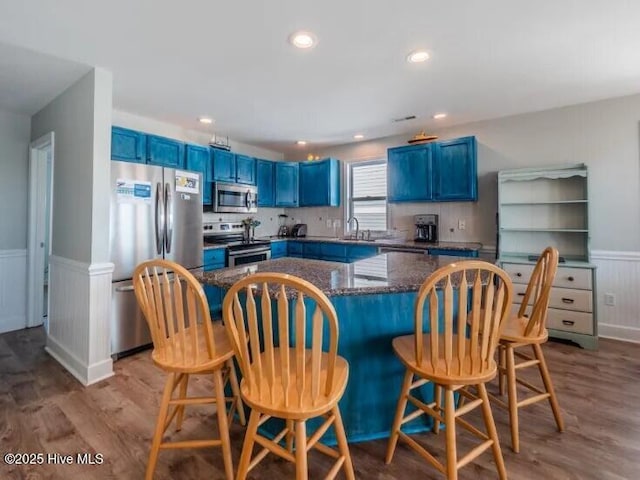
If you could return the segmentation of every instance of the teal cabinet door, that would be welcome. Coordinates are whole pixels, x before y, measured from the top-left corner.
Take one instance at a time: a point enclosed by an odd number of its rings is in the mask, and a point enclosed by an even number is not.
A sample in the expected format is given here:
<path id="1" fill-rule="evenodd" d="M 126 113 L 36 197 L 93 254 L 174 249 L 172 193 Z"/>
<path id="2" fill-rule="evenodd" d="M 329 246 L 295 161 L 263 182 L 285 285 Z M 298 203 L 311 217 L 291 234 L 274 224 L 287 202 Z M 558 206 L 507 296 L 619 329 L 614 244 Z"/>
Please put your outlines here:
<path id="1" fill-rule="evenodd" d="M 211 249 L 204 250 L 203 255 L 203 267 L 204 271 L 209 271 L 218 269 L 226 266 L 226 248 L 215 248 Z"/>
<path id="2" fill-rule="evenodd" d="M 303 242 L 289 241 L 287 241 L 287 255 L 291 257 L 295 257 L 299 258 L 303 256 Z"/>
<path id="3" fill-rule="evenodd" d="M 217 149 L 212 149 L 213 167 L 213 181 L 219 181 L 232 183 L 236 183 L 236 166 L 235 155 L 229 151 Z"/>
<path id="4" fill-rule="evenodd" d="M 434 145 L 435 154 L 434 165 L 434 198 L 438 201 L 477 201 L 477 158 L 475 137 L 464 137 L 457 139 L 439 142 Z"/>
<path id="5" fill-rule="evenodd" d="M 387 177 L 387 196 L 389 202 L 428 201 L 433 199 L 432 185 L 433 153 L 432 144 L 393 148 L 388 150 Z"/>
<path id="6" fill-rule="evenodd" d="M 287 256 L 287 241 L 276 241 L 271 243 L 271 259 L 275 259 Z"/>
<path id="7" fill-rule="evenodd" d="M 335 243 L 328 243 L 321 243 L 321 259 L 328 261 L 347 262 L 347 246 L 343 244 Z"/>
<path id="8" fill-rule="evenodd" d="M 275 205 L 279 207 L 298 207 L 298 163 L 292 162 L 275 162 L 275 174 L 276 184 Z"/>
<path id="9" fill-rule="evenodd" d="M 258 190 L 258 199 L 257 203 L 259 207 L 275 207 L 275 189 L 274 166 L 274 162 L 258 159 L 256 162 L 256 183 Z"/>
<path id="10" fill-rule="evenodd" d="M 186 145 L 186 158 L 185 167 L 187 170 L 196 171 L 201 174 L 201 186 L 200 184 L 203 205 L 211 205 L 212 201 L 212 190 L 211 183 L 207 180 L 209 176 L 208 170 L 210 165 L 209 148 L 196 145 Z"/>
<path id="11" fill-rule="evenodd" d="M 147 146 L 147 164 L 173 168 L 184 168 L 185 147 L 184 143 L 163 137 L 148 135 Z"/>
<path id="12" fill-rule="evenodd" d="M 301 207 L 306 206 L 340 206 L 340 164 L 338 160 L 334 159 L 326 159 L 321 161 L 303 162 L 299 163 L 299 204 Z"/>
<path id="13" fill-rule="evenodd" d="M 144 133 L 132 130 L 113 126 L 111 136 L 111 158 L 114 160 L 125 161 L 137 163 L 146 163 L 147 137 Z"/>
<path id="14" fill-rule="evenodd" d="M 236 182 L 239 183 L 252 185 L 256 185 L 256 162 L 255 158 L 243 155 L 237 154 L 235 155 L 236 169 Z"/>
<path id="15" fill-rule="evenodd" d="M 321 259 L 321 244 L 313 242 L 303 242 L 303 258 L 314 259 Z"/>

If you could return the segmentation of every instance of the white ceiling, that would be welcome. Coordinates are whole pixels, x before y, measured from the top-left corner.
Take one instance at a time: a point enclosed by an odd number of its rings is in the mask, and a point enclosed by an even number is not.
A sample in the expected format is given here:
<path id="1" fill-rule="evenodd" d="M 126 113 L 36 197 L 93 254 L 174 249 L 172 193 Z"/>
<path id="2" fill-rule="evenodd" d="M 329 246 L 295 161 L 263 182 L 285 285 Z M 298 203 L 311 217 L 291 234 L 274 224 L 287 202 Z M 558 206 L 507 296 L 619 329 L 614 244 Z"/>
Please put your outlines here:
<path id="1" fill-rule="evenodd" d="M 114 73 L 114 107 L 192 129 L 214 130 L 197 124 L 196 117 L 206 114 L 216 118 L 216 132 L 241 141 L 288 153 L 305 150 L 292 144 L 297 138 L 310 141 L 308 148 L 351 142 L 355 132 L 372 138 L 404 133 L 411 135 L 435 125 L 430 115 L 443 110 L 450 115 L 437 125 L 450 125 L 640 92 L 640 2 L 632 0 L 483 0 L 405 0 L 398 2 L 379 0 L 286 0 L 245 2 L 122 0 L 91 2 L 84 0 L 0 0 L 0 41 L 83 64 L 105 67 Z M 320 42 L 312 51 L 298 51 L 285 42 L 289 34 L 298 29 L 312 30 Z M 426 64 L 408 65 L 405 56 L 416 48 L 426 48 L 432 56 Z M 36 93 L 50 83 L 49 71 L 36 72 L 26 85 Z M 31 112 L 35 99 L 17 95 L 8 105 Z M 3 81 L 6 49 L 0 49 L 0 98 L 5 96 Z M 393 124 L 391 119 L 416 114 L 419 119 Z"/>

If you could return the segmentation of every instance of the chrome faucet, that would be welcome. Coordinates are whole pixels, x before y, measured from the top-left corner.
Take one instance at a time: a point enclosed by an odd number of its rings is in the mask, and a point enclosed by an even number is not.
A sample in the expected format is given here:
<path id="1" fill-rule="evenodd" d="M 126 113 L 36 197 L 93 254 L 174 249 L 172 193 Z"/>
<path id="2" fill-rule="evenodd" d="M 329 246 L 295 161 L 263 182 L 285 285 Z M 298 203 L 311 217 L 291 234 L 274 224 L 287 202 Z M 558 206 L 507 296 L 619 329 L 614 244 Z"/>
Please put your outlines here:
<path id="1" fill-rule="evenodd" d="M 359 226 L 359 222 L 358 220 L 354 215 L 347 220 L 347 223 L 349 226 L 352 220 L 355 221 L 356 225 L 355 239 L 358 240 Z"/>

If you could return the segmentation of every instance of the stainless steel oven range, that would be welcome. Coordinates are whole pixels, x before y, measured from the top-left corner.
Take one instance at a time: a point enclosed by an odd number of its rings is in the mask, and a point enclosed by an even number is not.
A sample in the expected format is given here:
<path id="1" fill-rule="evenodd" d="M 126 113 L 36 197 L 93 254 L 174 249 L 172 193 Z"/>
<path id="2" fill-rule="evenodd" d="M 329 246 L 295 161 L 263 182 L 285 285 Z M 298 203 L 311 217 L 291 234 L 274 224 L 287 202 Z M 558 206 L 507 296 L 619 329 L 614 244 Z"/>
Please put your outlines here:
<path id="1" fill-rule="evenodd" d="M 243 240 L 244 234 L 244 228 L 241 223 L 214 222 L 203 224 L 203 234 L 204 246 L 214 244 L 218 245 L 223 244 L 227 246 L 227 264 L 230 267 L 267 260 L 271 258 L 271 244 L 270 240 L 259 240 L 251 239 L 248 241 Z"/>

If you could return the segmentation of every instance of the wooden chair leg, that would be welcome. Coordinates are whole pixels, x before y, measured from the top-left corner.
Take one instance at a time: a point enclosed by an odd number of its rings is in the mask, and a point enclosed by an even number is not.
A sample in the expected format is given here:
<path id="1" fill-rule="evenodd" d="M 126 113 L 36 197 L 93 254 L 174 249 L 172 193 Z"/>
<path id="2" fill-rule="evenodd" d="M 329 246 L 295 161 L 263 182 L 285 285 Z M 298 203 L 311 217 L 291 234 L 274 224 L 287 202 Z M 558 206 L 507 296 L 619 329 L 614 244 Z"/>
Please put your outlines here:
<path id="1" fill-rule="evenodd" d="M 512 448 L 515 453 L 519 453 L 519 436 L 517 388 L 514 349 L 510 344 L 506 346 L 506 363 L 508 392 L 508 399 L 510 423 L 512 442 Z"/>
<path id="2" fill-rule="evenodd" d="M 236 407 L 241 425 L 246 426 L 246 420 L 244 408 L 240 393 L 239 385 L 236 373 L 235 364 L 234 366 L 233 358 L 230 358 L 227 363 L 229 370 L 229 379 L 233 396 L 235 397 Z"/>
<path id="3" fill-rule="evenodd" d="M 160 405 L 160 409 L 158 415 L 153 439 L 149 458 L 146 471 L 145 480 L 152 480 L 157 460 L 160 446 L 165 429 L 164 428 L 169 408 L 169 403 L 173 391 L 175 374 L 170 374 L 167 379 Z"/>
<path id="4" fill-rule="evenodd" d="M 442 413 L 441 409 L 442 405 L 442 388 L 439 384 L 434 384 L 435 408 L 439 413 Z M 440 420 L 434 418 L 433 433 L 438 434 L 440 430 Z"/>
<path id="5" fill-rule="evenodd" d="M 549 395 L 549 402 L 553 412 L 558 429 L 561 433 L 564 429 L 564 424 L 560 409 L 545 359 L 542 350 L 541 345 L 534 343 L 533 347 L 535 355 L 539 363 L 539 369 L 546 390 Z"/>
<path id="6" fill-rule="evenodd" d="M 180 387 L 179 398 L 181 399 L 185 399 L 187 394 L 188 387 L 189 375 L 185 373 L 181 381 Z M 185 405 L 181 405 L 177 407 L 178 409 L 176 421 L 176 431 L 180 431 L 182 427 L 183 417 L 184 417 Z"/>
<path id="7" fill-rule="evenodd" d="M 500 344 L 498 345 L 499 359 L 498 379 L 499 381 L 499 393 L 502 397 L 505 393 L 505 383 L 506 371 L 505 373 L 506 365 L 506 349 L 504 345 Z"/>
<path id="8" fill-rule="evenodd" d="M 349 450 L 346 436 L 340 412 L 337 405 L 331 410 L 335 416 L 335 421 L 334 426 L 340 454 L 345 457 L 343 466 L 345 475 L 348 480 L 355 480 L 355 476 L 352 461 Z"/>
<path id="9" fill-rule="evenodd" d="M 255 410 L 251 410 L 248 426 L 246 432 L 238 468 L 236 480 L 245 480 L 248 474 L 248 470 L 252 455 L 253 448 L 261 414 Z"/>
<path id="10" fill-rule="evenodd" d="M 308 480 L 307 451 L 306 422 L 303 420 L 295 422 L 295 450 L 296 472 L 296 480 Z"/>
<path id="11" fill-rule="evenodd" d="M 294 421 L 290 419 L 287 419 L 286 422 L 287 431 L 286 438 L 286 448 L 291 454 L 293 451 L 293 445 L 295 433 L 295 428 Z"/>
<path id="12" fill-rule="evenodd" d="M 223 445 L 221 445 L 226 476 L 227 480 L 233 480 L 233 465 L 231 453 L 231 449 L 229 431 L 229 427 L 227 419 L 227 414 L 224 390 L 224 383 L 222 377 L 222 372 L 220 368 L 214 372 L 214 383 L 216 402 L 216 407 L 220 438 Z"/>
<path id="13" fill-rule="evenodd" d="M 492 449 L 500 480 L 506 480 L 507 478 L 506 470 L 497 432 L 491 409 L 485 384 L 479 384 L 477 387 L 479 397 L 482 399 L 482 409 L 485 426 L 489 436 L 493 441 Z"/>
<path id="14" fill-rule="evenodd" d="M 455 418 L 455 400 L 453 390 L 447 386 L 444 388 L 445 418 L 446 448 L 446 464 L 447 480 L 458 480 L 457 467 L 457 462 Z"/>
<path id="15" fill-rule="evenodd" d="M 413 377 L 413 373 L 407 369 L 404 378 L 403 383 L 399 397 L 393 424 L 392 426 L 386 454 L 385 463 L 389 464 L 393 457 L 397 443 L 404 413 L 406 408 L 408 395 Z"/>

